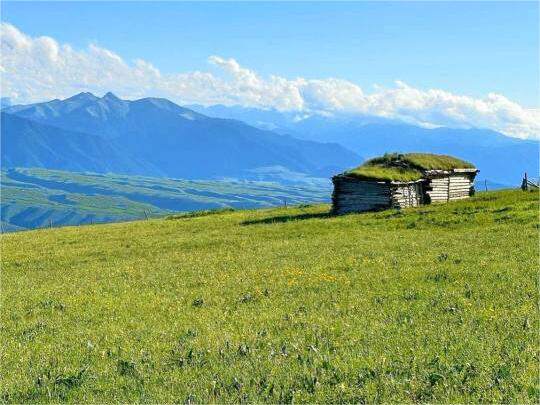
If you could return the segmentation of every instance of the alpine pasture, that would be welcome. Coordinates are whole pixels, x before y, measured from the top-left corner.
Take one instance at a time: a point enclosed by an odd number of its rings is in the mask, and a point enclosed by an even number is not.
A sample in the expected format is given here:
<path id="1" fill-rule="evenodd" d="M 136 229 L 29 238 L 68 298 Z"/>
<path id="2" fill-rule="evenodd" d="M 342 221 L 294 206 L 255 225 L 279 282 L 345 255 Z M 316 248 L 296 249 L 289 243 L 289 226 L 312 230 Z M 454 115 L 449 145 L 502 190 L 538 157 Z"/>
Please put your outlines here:
<path id="1" fill-rule="evenodd" d="M 398 210 L 330 217 L 326 205 L 196 214 L 135 222 L 38 230 L 2 235 L 1 358 L 0 398 L 2 402 L 186 402 L 190 403 L 289 402 L 490 402 L 539 403 L 539 384 L 538 193 L 516 191 L 481 192 L 469 200 Z"/>

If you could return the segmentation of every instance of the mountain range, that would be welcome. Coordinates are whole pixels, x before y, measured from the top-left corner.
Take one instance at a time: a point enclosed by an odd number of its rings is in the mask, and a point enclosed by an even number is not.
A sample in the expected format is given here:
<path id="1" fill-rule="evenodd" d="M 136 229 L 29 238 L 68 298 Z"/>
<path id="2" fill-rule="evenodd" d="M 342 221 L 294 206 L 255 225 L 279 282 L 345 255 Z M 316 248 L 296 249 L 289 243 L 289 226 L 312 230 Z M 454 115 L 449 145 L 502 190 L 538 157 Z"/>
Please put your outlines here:
<path id="1" fill-rule="evenodd" d="M 454 155 L 474 163 L 481 170 L 477 180 L 499 187 L 519 185 L 523 172 L 536 177 L 539 165 L 538 142 L 514 138 L 486 129 L 425 128 L 380 117 L 340 114 L 309 114 L 220 105 L 207 107 L 196 105 L 185 108 L 163 98 L 145 98 L 133 101 L 123 100 L 111 93 L 99 97 L 87 92 L 65 99 L 27 105 L 11 105 L 6 101 L 2 110 L 1 143 L 2 167 L 34 167 L 82 172 L 111 173 L 192 179 L 230 179 L 269 180 L 284 183 L 313 183 L 313 179 L 323 178 L 359 164 L 363 159 L 389 152 L 428 152 Z"/>
<path id="2" fill-rule="evenodd" d="M 480 170 L 478 181 L 483 183 L 485 180 L 500 187 L 519 185 L 524 171 L 534 176 L 538 176 L 539 166 L 539 145 L 538 141 L 520 139 L 509 137 L 497 132 L 485 129 L 424 128 L 394 120 L 370 116 L 340 114 L 328 115 L 315 114 L 311 115 L 241 107 L 217 105 L 207 107 L 194 105 L 189 107 L 206 115 L 223 118 L 238 119 L 260 128 L 270 129 L 275 132 L 289 134 L 300 139 L 324 142 L 335 142 L 367 158 L 377 156 L 389 152 L 427 152 L 454 155 L 474 163 Z"/>
<path id="3" fill-rule="evenodd" d="M 360 156 L 337 144 L 304 140 L 258 128 L 234 119 L 213 118 L 179 106 L 166 99 L 148 98 L 133 101 L 123 100 L 111 93 L 98 97 L 90 93 L 81 93 L 67 99 L 28 105 L 15 105 L 2 109 L 2 167 L 34 167 L 78 171 L 109 172 L 189 179 L 252 178 L 259 179 L 266 173 L 279 177 L 279 172 L 316 177 L 327 177 L 333 173 L 355 165 L 362 160 Z"/>

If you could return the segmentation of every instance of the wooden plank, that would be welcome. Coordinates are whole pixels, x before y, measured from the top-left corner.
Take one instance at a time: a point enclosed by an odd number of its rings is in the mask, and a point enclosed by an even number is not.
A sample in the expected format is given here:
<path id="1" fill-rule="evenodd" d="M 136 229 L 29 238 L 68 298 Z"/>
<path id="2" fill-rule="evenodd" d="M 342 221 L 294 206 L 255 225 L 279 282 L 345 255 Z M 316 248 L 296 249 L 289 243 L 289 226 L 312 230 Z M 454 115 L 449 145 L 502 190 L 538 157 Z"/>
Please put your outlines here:
<path id="1" fill-rule="evenodd" d="M 479 170 L 475 168 L 460 168 L 452 170 L 456 173 L 477 173 Z"/>

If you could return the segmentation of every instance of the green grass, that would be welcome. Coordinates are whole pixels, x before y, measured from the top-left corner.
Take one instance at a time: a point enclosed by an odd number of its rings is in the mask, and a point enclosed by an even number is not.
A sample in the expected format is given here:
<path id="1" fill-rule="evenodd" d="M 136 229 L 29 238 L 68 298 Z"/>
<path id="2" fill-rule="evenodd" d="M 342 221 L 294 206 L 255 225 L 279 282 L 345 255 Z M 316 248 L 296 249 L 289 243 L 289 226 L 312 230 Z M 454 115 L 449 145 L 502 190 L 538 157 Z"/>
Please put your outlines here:
<path id="1" fill-rule="evenodd" d="M 381 181 L 396 181 L 405 182 L 418 180 L 422 178 L 422 172 L 416 169 L 387 167 L 375 165 L 368 165 L 364 166 L 360 166 L 347 172 L 345 174 L 362 180 Z"/>
<path id="2" fill-rule="evenodd" d="M 163 402 L 272 402 L 328 402 L 539 403 L 538 365 L 540 355 L 538 294 L 538 194 L 513 191 L 481 193 L 469 200 L 404 210 L 330 217 L 326 205 L 226 212 L 213 215 L 22 232 L 2 235 L 2 291 L 0 373 L 0 397 L 3 402 Z"/>
<path id="3" fill-rule="evenodd" d="M 2 231 L 29 229 L 53 226 L 73 225 L 141 219 L 148 217 L 164 216 L 177 212 L 186 212 L 234 208 L 259 208 L 287 204 L 298 204 L 308 202 L 328 202 L 331 192 L 331 183 L 326 179 L 311 179 L 313 183 L 304 183 L 285 185 L 269 182 L 241 181 L 206 181 L 171 179 L 111 174 L 79 173 L 42 169 L 17 168 L 1 171 L 2 198 L 1 211 Z"/>
<path id="4" fill-rule="evenodd" d="M 421 170 L 431 170 L 435 169 L 440 170 L 447 170 L 463 168 L 474 168 L 474 165 L 466 161 L 447 155 L 443 155 L 427 153 L 410 153 L 402 154 L 392 153 L 390 154 L 386 154 L 381 157 L 375 158 L 368 161 L 367 164 L 378 165 L 400 165 L 404 164 Z"/>
<path id="5" fill-rule="evenodd" d="M 473 164 L 451 156 L 422 153 L 413 153 L 401 154 L 393 153 L 391 154 L 386 154 L 381 157 L 374 158 L 369 160 L 360 166 L 345 173 L 350 176 L 365 180 L 388 181 L 399 181 L 403 182 L 414 181 L 421 179 L 425 170 L 448 170 L 460 168 L 474 168 Z"/>
<path id="6" fill-rule="evenodd" d="M 223 208 L 221 209 L 207 210 L 195 211 L 177 214 L 167 216 L 166 219 L 169 220 L 185 219 L 212 215 L 216 215 L 234 211 L 234 209 L 230 208 Z"/>

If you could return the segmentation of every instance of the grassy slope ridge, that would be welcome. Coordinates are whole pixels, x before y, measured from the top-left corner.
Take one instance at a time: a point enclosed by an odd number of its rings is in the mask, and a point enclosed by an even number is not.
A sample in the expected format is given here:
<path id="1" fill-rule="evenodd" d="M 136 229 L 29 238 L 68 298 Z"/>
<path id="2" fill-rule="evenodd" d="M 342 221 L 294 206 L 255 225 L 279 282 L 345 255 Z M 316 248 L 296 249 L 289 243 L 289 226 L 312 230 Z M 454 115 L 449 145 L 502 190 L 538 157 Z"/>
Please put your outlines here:
<path id="1" fill-rule="evenodd" d="M 328 206 L 234 212 L 171 220 L 158 220 L 35 231 L 2 235 L 2 338 L 0 399 L 9 402 L 141 402 L 237 402 L 242 401 L 297 402 L 538 402 L 539 325 L 537 276 L 538 254 L 538 194 L 515 191 L 481 193 L 470 200 L 397 211 L 327 217 Z"/>
<path id="2" fill-rule="evenodd" d="M 2 188 L 2 231 L 48 227 L 51 221 L 53 226 L 72 225 L 132 220 L 145 218 L 145 216 L 162 216 L 172 212 L 200 210 L 230 207 L 235 208 L 256 208 L 281 205 L 286 201 L 290 204 L 328 201 L 331 191 L 329 182 L 325 183 L 319 179 L 313 179 L 311 184 L 287 185 L 265 182 L 231 181 L 196 181 L 110 174 L 79 173 L 42 169 L 18 169 L 2 170 L 1 184 Z"/>

